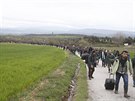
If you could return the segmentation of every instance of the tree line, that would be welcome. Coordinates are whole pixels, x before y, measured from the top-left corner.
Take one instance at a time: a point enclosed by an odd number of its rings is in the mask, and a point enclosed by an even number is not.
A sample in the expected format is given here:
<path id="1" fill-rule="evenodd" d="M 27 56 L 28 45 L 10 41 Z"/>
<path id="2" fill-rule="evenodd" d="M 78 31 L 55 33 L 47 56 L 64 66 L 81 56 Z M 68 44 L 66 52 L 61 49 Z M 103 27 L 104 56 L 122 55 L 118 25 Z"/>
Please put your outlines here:
<path id="1" fill-rule="evenodd" d="M 56 45 L 73 46 L 73 45 L 82 47 L 87 46 L 85 47 L 92 45 L 90 46 L 95 46 L 99 44 L 101 47 L 101 44 L 105 46 L 109 45 L 110 46 L 116 46 L 123 45 L 125 43 L 129 43 L 127 44 L 131 45 L 135 43 L 135 36 L 134 38 L 130 37 L 123 37 L 122 35 L 118 35 L 113 37 L 99 37 L 95 36 L 79 35 L 51 35 L 51 38 L 50 35 L 36 35 L 32 34 L 34 35 L 0 35 L 0 42 L 8 42 L 13 43 L 11 42 L 17 43 L 21 43 L 38 44 L 47 44 L 51 45 L 55 44 Z"/>

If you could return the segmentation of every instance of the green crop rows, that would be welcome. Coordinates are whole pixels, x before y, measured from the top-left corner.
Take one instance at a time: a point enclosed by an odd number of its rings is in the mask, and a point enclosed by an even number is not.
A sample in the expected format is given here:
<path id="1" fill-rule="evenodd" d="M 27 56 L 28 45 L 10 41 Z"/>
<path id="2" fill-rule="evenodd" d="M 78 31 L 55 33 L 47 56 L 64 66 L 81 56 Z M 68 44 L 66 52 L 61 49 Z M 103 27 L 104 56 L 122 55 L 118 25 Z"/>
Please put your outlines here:
<path id="1" fill-rule="evenodd" d="M 13 44 L 1 43 L 0 46 L 0 101 L 4 101 L 8 100 L 8 98 L 15 95 L 28 87 L 34 83 L 34 81 L 38 80 L 39 79 L 43 76 L 48 74 L 50 72 L 56 68 L 62 63 L 65 58 L 65 54 L 63 50 L 54 47 L 46 46 L 31 45 L 21 44 Z"/>

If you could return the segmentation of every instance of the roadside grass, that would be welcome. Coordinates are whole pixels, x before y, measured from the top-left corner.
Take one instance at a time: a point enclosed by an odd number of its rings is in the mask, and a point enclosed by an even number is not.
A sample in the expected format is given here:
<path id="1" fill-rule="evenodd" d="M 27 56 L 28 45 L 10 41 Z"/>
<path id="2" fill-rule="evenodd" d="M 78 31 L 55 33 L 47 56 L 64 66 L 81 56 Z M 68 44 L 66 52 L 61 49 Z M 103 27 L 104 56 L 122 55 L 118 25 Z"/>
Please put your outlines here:
<path id="1" fill-rule="evenodd" d="M 41 91 L 37 93 L 37 97 L 39 98 L 40 97 L 45 98 L 45 100 L 50 101 L 59 101 L 63 99 L 64 99 L 65 96 L 67 96 L 68 90 L 68 88 L 70 84 L 72 78 L 77 67 L 78 62 L 78 58 L 75 56 L 70 54 L 66 60 L 56 71 L 51 74 L 46 78 L 48 81 L 49 82 L 47 86 L 47 83 L 43 88 L 45 89 L 39 90 Z"/>
<path id="2" fill-rule="evenodd" d="M 135 52 L 130 52 L 131 59 L 132 58 L 135 56 Z"/>
<path id="3" fill-rule="evenodd" d="M 41 80 L 41 81 L 33 90 L 29 91 L 29 95 L 28 93 L 22 94 L 24 95 L 19 98 L 22 101 L 45 101 L 43 100 L 48 101 L 63 101 L 67 100 L 68 94 L 68 92 L 69 86 L 74 75 L 76 68 L 77 70 L 78 63 L 81 63 L 81 75 L 83 75 L 87 74 L 85 73 L 86 71 L 85 70 L 84 64 L 81 59 L 76 56 L 71 54 L 71 53 L 66 52 L 67 54 L 67 58 L 65 60 L 62 65 L 60 65 L 57 69 L 52 72 L 51 72 Z M 82 79 L 84 79 L 83 83 L 85 83 L 84 85 L 85 91 L 83 88 L 84 94 L 85 95 L 87 95 L 87 82 L 85 77 L 87 76 L 84 76 L 84 77 L 80 79 L 80 83 Z M 80 91 L 82 90 L 81 88 Z M 26 99 L 24 100 L 21 99 Z M 42 83 L 42 87 L 41 85 Z M 79 91 L 78 93 L 80 93 Z"/>
<path id="4" fill-rule="evenodd" d="M 0 43 L 0 101 L 6 101 L 13 96 L 16 97 L 18 93 L 19 93 L 26 89 L 31 85 L 32 85 L 42 77 L 46 75 L 55 69 L 61 64 L 62 64 L 66 57 L 64 51 L 60 49 L 54 47 L 46 46 L 31 45 L 25 44 L 14 44 Z"/>
<path id="5" fill-rule="evenodd" d="M 86 71 L 87 73 L 84 62 L 81 60 L 80 63 L 80 68 L 81 66 L 80 71 L 78 75 L 77 84 L 77 85 L 74 97 L 73 96 L 73 101 L 87 101 L 88 97 L 88 86 L 87 79 L 87 75 Z"/>

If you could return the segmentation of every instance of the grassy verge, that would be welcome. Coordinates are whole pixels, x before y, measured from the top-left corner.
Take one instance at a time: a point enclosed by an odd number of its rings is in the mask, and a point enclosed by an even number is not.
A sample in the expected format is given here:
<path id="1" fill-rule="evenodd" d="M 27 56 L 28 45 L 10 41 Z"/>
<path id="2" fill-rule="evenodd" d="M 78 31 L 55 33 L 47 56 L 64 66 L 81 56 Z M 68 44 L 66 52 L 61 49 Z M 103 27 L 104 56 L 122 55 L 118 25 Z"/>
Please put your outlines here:
<path id="1" fill-rule="evenodd" d="M 46 46 L 29 45 L 23 44 L 13 44 L 1 43 L 0 46 L 0 101 L 5 101 L 9 99 L 9 97 L 15 96 L 20 92 L 21 92 L 27 88 L 31 85 L 32 85 L 38 80 L 42 77 L 46 75 L 58 67 L 63 61 L 66 58 L 65 55 L 64 51 L 60 49 L 54 47 Z"/>
<path id="2" fill-rule="evenodd" d="M 65 101 L 65 99 L 67 96 L 68 91 L 71 80 L 73 77 L 79 61 L 80 63 L 81 61 L 82 70 L 81 68 L 81 72 L 83 69 L 83 73 L 85 73 L 85 70 L 84 65 L 81 60 L 77 57 L 73 55 L 68 53 L 66 58 L 62 65 L 60 65 L 57 69 L 50 73 L 41 80 L 37 85 L 37 86 L 33 87 L 35 88 L 33 89 L 27 93 L 21 94 L 24 95 L 20 97 L 19 100 L 22 101 L 45 101 L 43 100 L 48 101 L 61 101 L 61 100 Z M 88 84 L 84 81 L 85 84 L 83 85 Z M 87 89 L 85 92 L 87 93 Z M 86 85 L 85 87 L 87 88 Z M 84 79 L 84 77 L 82 78 Z"/>
<path id="3" fill-rule="evenodd" d="M 65 101 L 67 97 L 68 93 L 69 86 L 74 75 L 74 73 L 77 67 L 77 66 L 79 62 L 81 67 L 80 72 L 78 78 L 77 84 L 77 88 L 75 98 L 76 101 L 85 101 L 87 98 L 87 89 L 86 72 L 84 64 L 78 57 L 71 54 L 67 52 L 64 53 L 64 51 L 57 48 L 46 46 L 29 45 L 23 44 L 7 44 L 4 43 L 0 44 L 0 58 L 0 65 L 1 63 L 0 68 L 1 69 L 0 74 L 1 74 L 0 83 L 1 88 L 0 89 L 0 101 L 7 101 L 5 100 L 14 101 L 61 101 L 61 100 Z"/>
<path id="4" fill-rule="evenodd" d="M 87 77 L 86 73 L 87 75 L 85 65 L 83 61 L 80 61 L 80 68 L 81 66 L 80 71 L 78 75 L 77 84 L 77 85 L 74 97 L 73 96 L 73 101 L 86 101 L 88 98 L 88 88 L 87 79 L 86 75 Z"/>

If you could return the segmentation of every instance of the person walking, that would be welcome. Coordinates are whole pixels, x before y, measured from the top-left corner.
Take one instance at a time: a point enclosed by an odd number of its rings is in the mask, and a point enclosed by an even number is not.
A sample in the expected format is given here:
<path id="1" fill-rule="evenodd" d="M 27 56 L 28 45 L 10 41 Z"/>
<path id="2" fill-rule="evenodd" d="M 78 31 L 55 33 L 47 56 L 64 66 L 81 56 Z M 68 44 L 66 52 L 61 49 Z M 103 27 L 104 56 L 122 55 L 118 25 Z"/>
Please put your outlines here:
<path id="1" fill-rule="evenodd" d="M 94 70 L 95 72 L 95 68 L 97 64 L 97 62 L 96 51 L 94 49 L 90 54 L 88 58 L 88 67 L 89 71 L 88 75 L 90 80 L 95 77 L 93 77 Z"/>
<path id="2" fill-rule="evenodd" d="M 107 57 L 106 58 L 107 61 L 108 73 L 112 72 L 111 71 L 111 67 L 115 59 L 115 57 L 111 51 L 110 49 L 107 53 Z"/>
<path id="3" fill-rule="evenodd" d="M 103 49 L 101 53 L 102 66 L 103 67 L 105 67 L 105 62 L 106 58 L 105 55 L 105 51 Z"/>
<path id="4" fill-rule="evenodd" d="M 115 90 L 115 94 L 118 94 L 119 83 L 121 76 L 123 78 L 124 84 L 124 97 L 129 98 L 127 97 L 131 97 L 127 94 L 128 92 L 128 70 L 132 76 L 133 72 L 131 59 L 128 58 L 128 52 L 127 51 L 123 51 L 120 55 L 121 56 L 117 59 L 115 61 L 112 67 L 112 74 L 115 74 L 116 72 L 116 81 Z"/>

